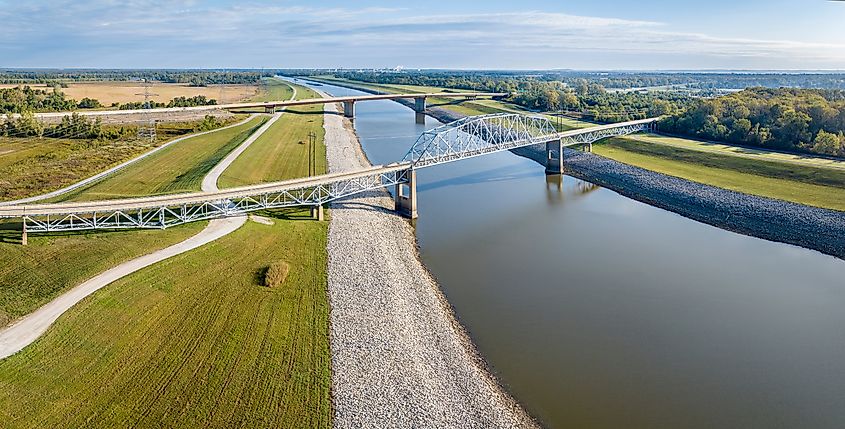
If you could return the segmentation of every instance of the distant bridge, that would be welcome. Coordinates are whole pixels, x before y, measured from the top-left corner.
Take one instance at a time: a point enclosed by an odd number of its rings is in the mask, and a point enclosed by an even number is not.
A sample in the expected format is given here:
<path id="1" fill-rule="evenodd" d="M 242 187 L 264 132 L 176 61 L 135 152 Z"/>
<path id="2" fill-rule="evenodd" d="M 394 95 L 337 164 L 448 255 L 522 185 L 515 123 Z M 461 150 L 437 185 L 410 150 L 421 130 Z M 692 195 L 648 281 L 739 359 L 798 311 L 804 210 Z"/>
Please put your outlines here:
<path id="1" fill-rule="evenodd" d="M 422 133 L 401 162 L 347 173 L 336 173 L 212 192 L 202 192 L 102 201 L 0 206 L 0 218 L 23 218 L 25 231 L 38 232 L 97 229 L 140 228 L 163 228 L 188 222 L 229 216 L 257 210 L 299 206 L 321 207 L 326 203 L 378 188 L 395 186 L 396 211 L 407 217 L 415 218 L 417 214 L 416 191 L 416 169 L 427 167 L 491 153 L 540 144 L 546 144 L 547 158 L 546 172 L 550 174 L 561 174 L 564 168 L 563 147 L 583 145 L 589 148 L 596 140 L 650 130 L 655 125 L 656 118 L 557 132 L 548 118 L 515 114 L 495 114 L 464 118 Z"/>
<path id="2" fill-rule="evenodd" d="M 356 102 L 380 100 L 415 99 L 414 110 L 419 114 L 426 112 L 426 98 L 452 98 L 475 99 L 485 97 L 495 98 L 508 96 L 510 93 L 470 92 L 441 92 L 437 93 L 416 93 L 364 95 L 306 99 L 280 101 L 250 102 L 184 107 L 162 108 L 127 110 L 82 110 L 70 112 L 54 112 L 36 113 L 35 117 L 39 119 L 57 119 L 74 113 L 88 117 L 117 116 L 122 115 L 155 114 L 177 113 L 218 110 L 237 110 L 253 108 L 264 108 L 266 113 L 273 113 L 282 108 L 294 106 L 331 103 L 343 103 L 344 116 L 351 118 L 355 115 L 354 107 Z M 13 118 L 18 118 L 19 114 L 12 114 Z M 0 115 L 0 119 L 4 119 L 7 115 Z M 422 119 L 418 114 L 417 119 Z"/>

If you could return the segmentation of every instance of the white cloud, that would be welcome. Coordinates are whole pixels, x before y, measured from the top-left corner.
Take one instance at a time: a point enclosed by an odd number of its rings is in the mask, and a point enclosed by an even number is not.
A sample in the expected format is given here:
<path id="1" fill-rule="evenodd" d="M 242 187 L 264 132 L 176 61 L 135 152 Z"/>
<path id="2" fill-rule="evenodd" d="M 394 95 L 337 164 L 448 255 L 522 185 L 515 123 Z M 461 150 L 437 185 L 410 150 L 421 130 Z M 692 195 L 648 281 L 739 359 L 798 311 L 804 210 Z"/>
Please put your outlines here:
<path id="1" fill-rule="evenodd" d="M 230 66 L 253 66 L 257 63 L 278 65 L 323 66 L 333 62 L 352 65 L 408 63 L 417 66 L 451 66 L 448 62 L 472 57 L 474 67 L 569 67 L 568 60 L 576 56 L 588 62 L 590 55 L 605 58 L 610 54 L 626 60 L 642 54 L 667 61 L 676 56 L 699 60 L 701 68 L 713 64 L 760 64 L 773 69 L 804 64 L 808 67 L 845 67 L 845 44 L 742 39 L 671 30 L 667 23 L 553 13 L 538 11 L 458 14 L 410 15 L 407 11 L 393 8 L 324 8 L 308 6 L 276 6 L 254 3 L 211 7 L 196 1 L 133 0 L 127 1 L 102 0 L 83 2 L 0 2 L 0 18 L 6 25 L 0 27 L 5 49 L 0 45 L 0 56 L 12 66 L 19 62 L 15 56 L 47 66 L 60 51 L 70 58 L 87 56 L 86 51 L 95 52 L 106 66 L 109 56 L 131 58 L 132 49 L 150 57 L 169 57 L 167 65 L 174 66 L 173 60 L 229 57 Z M 209 66 L 213 63 L 186 63 L 181 66 Z M 285 58 L 285 64 L 277 64 L 275 58 Z"/>

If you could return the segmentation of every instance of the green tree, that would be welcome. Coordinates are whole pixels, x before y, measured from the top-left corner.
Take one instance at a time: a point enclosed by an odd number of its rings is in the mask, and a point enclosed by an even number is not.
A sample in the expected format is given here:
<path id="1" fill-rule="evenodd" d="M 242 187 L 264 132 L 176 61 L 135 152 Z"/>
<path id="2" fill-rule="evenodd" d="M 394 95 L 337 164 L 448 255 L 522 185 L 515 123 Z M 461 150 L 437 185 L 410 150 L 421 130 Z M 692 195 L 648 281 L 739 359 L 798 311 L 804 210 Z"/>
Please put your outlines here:
<path id="1" fill-rule="evenodd" d="M 839 155 L 842 150 L 842 143 L 840 137 L 836 134 L 830 133 L 821 129 L 813 141 L 812 151 L 820 154 L 829 155 Z"/>

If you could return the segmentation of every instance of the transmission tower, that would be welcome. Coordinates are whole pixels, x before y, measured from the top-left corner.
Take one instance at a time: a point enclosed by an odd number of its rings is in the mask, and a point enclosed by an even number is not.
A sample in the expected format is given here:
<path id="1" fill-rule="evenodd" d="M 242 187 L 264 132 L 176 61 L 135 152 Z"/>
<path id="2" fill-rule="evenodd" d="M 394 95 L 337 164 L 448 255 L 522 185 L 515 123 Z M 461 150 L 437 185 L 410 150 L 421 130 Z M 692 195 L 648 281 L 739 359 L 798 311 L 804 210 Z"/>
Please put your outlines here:
<path id="1" fill-rule="evenodd" d="M 142 140 L 147 139 L 152 143 L 156 141 L 156 122 L 154 118 L 148 118 L 148 125 L 140 125 L 138 131 L 138 138 Z M 135 94 L 136 95 L 144 95 L 144 100 L 143 109 L 151 109 L 152 105 L 151 98 L 160 94 L 151 93 L 151 82 L 147 79 L 143 79 L 144 88 L 144 92 Z"/>

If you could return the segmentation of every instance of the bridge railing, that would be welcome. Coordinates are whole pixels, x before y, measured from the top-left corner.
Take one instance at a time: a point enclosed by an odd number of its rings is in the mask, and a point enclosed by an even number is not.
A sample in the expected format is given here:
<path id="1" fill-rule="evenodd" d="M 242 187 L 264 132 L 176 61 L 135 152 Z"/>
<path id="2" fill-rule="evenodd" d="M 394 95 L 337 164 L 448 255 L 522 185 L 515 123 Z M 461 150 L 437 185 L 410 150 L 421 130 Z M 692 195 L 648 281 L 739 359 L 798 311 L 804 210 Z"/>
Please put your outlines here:
<path id="1" fill-rule="evenodd" d="M 161 229 L 184 223 L 238 215 L 258 210 L 305 206 L 316 206 L 371 190 L 408 183 L 410 173 L 407 166 L 375 168 L 364 174 L 347 175 L 337 179 L 327 178 L 315 184 L 313 180 L 302 181 L 308 185 L 286 185 L 280 188 L 261 186 L 249 191 L 239 192 L 203 193 L 155 198 L 155 204 L 140 198 L 136 204 L 130 200 L 66 204 L 46 204 L 38 206 L 26 206 L 19 208 L 12 206 L 0 209 L 0 217 L 10 217 L 20 212 L 26 226 L 28 232 L 42 232 L 76 230 L 133 228 L 152 228 Z"/>

